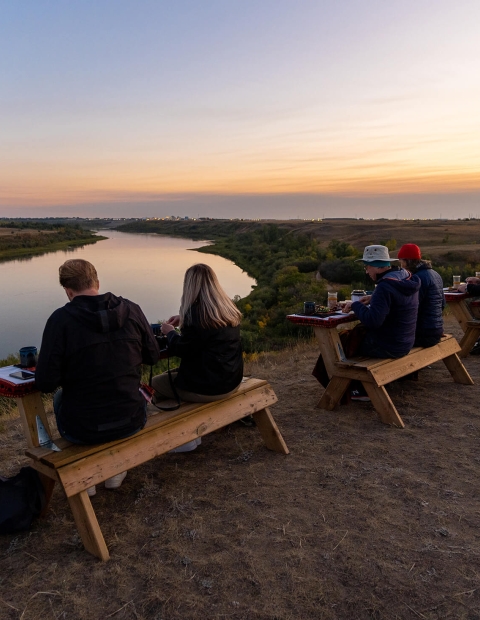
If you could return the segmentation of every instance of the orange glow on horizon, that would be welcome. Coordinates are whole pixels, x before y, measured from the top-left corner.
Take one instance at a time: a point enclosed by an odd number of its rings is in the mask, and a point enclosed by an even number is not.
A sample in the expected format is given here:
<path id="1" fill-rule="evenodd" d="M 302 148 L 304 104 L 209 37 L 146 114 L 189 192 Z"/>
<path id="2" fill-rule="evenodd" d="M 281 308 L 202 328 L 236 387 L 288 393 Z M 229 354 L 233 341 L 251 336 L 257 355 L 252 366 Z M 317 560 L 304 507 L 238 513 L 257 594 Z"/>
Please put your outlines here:
<path id="1" fill-rule="evenodd" d="M 111 177 L 103 176 L 95 180 L 83 178 L 68 179 L 69 174 L 57 175 L 55 179 L 38 178 L 33 174 L 21 187 L 12 182 L 0 190 L 0 204 L 15 206 L 40 206 L 87 203 L 99 203 L 136 201 L 143 202 L 167 200 L 182 200 L 183 196 L 202 195 L 241 195 L 326 194 L 345 196 L 387 195 L 391 194 L 468 192 L 480 190 L 480 171 L 470 171 L 433 169 L 397 171 L 391 174 L 374 168 L 352 171 L 346 176 L 344 171 L 330 171 L 330 175 L 314 175 L 306 171 L 293 173 L 256 175 L 241 177 L 228 177 L 226 173 L 209 179 L 203 174 L 198 176 L 178 174 L 167 181 L 141 178 L 128 178 L 128 175 Z"/>

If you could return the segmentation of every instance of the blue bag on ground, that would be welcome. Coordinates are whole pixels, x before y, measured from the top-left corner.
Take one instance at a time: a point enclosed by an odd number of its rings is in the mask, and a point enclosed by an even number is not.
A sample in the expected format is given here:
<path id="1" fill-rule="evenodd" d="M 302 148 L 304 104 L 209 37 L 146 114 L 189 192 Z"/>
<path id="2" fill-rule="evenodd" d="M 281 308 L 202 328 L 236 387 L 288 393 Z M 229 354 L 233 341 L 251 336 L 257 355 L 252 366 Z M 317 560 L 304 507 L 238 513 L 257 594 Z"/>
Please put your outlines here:
<path id="1" fill-rule="evenodd" d="M 23 467 L 17 475 L 11 478 L 5 479 L 0 479 L 0 534 L 10 534 L 29 529 L 34 519 L 39 516 L 43 509 L 46 501 L 45 494 L 40 478 L 37 471 L 30 467 Z"/>

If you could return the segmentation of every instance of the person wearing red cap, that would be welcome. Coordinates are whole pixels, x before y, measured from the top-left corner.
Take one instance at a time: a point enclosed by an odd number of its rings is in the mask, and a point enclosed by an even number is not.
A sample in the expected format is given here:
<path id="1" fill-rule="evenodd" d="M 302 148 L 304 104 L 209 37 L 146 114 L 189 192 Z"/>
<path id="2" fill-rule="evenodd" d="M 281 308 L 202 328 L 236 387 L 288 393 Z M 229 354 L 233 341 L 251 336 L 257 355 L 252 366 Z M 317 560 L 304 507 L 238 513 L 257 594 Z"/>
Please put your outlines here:
<path id="1" fill-rule="evenodd" d="M 431 261 L 422 259 L 420 248 L 415 244 L 408 243 L 402 246 L 397 254 L 402 267 L 417 275 L 421 281 L 421 287 L 419 293 L 419 304 L 415 340 L 415 346 L 429 347 L 439 343 L 443 333 L 443 318 L 442 313 L 445 306 L 445 299 L 443 291 L 443 282 L 441 276 L 432 269 Z"/>

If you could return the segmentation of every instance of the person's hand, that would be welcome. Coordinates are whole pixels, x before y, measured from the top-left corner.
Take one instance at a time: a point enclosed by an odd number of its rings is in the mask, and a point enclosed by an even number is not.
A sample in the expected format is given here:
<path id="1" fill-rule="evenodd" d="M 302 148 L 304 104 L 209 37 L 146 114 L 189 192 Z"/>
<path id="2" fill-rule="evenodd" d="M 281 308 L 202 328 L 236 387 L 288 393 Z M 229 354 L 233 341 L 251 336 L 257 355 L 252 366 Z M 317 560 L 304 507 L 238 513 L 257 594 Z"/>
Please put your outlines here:
<path id="1" fill-rule="evenodd" d="M 169 332 L 174 330 L 174 326 L 167 323 L 163 323 L 161 327 L 161 331 L 163 335 L 167 335 Z"/>
<path id="2" fill-rule="evenodd" d="M 473 277 L 470 277 L 466 278 L 466 283 L 478 285 L 480 284 L 480 278 L 472 276 Z"/>
<path id="3" fill-rule="evenodd" d="M 463 293 L 467 292 L 467 285 L 466 283 L 461 283 L 458 287 L 456 292 Z M 474 279 L 476 279 L 475 277 Z"/>
<path id="4" fill-rule="evenodd" d="M 366 295 L 362 297 L 361 297 L 358 301 L 364 305 L 370 305 L 371 295 Z"/>
<path id="5" fill-rule="evenodd" d="M 351 307 L 352 303 L 351 301 L 347 301 L 344 305 L 342 309 L 343 314 L 344 313 L 348 313 L 351 311 Z"/>
<path id="6" fill-rule="evenodd" d="M 178 327 L 180 323 L 180 316 L 178 315 L 174 315 L 170 317 L 165 323 L 174 327 Z"/>

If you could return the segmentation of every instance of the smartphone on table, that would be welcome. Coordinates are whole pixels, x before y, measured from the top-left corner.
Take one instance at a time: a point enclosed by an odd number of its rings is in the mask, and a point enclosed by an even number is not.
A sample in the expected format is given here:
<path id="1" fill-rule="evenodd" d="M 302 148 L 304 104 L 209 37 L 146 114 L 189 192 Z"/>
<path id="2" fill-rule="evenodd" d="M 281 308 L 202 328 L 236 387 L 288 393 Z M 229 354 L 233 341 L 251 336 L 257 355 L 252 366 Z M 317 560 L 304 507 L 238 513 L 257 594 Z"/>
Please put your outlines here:
<path id="1" fill-rule="evenodd" d="M 34 379 L 35 377 L 35 373 L 31 371 L 21 370 L 8 374 L 10 376 L 17 379 L 25 380 Z"/>

